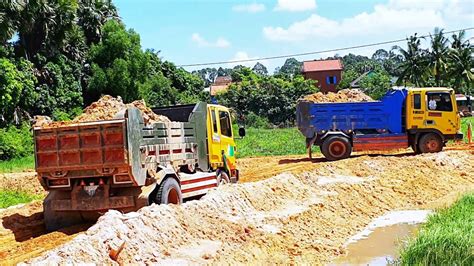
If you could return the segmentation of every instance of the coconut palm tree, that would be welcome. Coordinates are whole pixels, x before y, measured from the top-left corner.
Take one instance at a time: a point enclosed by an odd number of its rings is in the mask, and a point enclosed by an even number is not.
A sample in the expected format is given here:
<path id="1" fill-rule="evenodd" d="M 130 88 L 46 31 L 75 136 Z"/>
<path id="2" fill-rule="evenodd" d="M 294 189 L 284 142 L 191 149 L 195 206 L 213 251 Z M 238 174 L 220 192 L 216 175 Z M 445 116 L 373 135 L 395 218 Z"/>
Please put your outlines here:
<path id="1" fill-rule="evenodd" d="M 444 35 L 443 30 L 435 27 L 435 31 L 433 35 L 430 34 L 431 51 L 429 51 L 428 58 L 429 58 L 428 65 L 433 76 L 434 76 L 436 85 L 440 87 L 443 76 L 447 73 L 448 63 L 447 57 L 449 49 L 448 46 L 448 39 Z"/>
<path id="2" fill-rule="evenodd" d="M 470 94 L 474 92 L 474 73 L 471 71 L 474 66 L 474 58 L 473 60 L 474 46 L 467 40 L 465 40 L 465 31 L 460 31 L 457 36 L 455 33 L 452 37 L 451 46 L 448 55 L 448 74 L 452 81 L 453 81 L 453 85 L 456 90 L 460 90 L 466 94 Z"/>
<path id="3" fill-rule="evenodd" d="M 399 68 L 400 75 L 397 81 L 397 85 L 407 85 L 408 82 L 417 86 L 423 86 L 426 82 L 429 73 L 427 57 L 427 51 L 420 47 L 421 43 L 419 38 L 415 35 L 411 36 L 407 39 L 407 50 L 405 50 L 399 46 L 396 46 L 403 60 L 400 64 Z"/>
<path id="4" fill-rule="evenodd" d="M 108 20 L 113 19 L 119 19 L 118 13 L 116 7 L 112 4 L 111 0 L 80 0 L 80 5 L 78 11 L 78 23 L 82 28 L 86 37 L 87 44 L 96 43 L 100 41 L 101 33 L 101 28 Z"/>

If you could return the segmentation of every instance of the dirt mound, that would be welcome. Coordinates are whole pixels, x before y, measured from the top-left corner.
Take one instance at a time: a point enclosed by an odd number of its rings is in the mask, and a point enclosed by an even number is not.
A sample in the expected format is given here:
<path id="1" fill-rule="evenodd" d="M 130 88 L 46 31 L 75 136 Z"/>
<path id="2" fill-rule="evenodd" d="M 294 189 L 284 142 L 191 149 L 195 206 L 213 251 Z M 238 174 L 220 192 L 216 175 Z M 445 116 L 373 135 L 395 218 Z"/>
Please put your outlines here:
<path id="1" fill-rule="evenodd" d="M 36 172 L 23 172 L 21 173 L 8 173 L 0 174 L 0 188 L 3 189 L 13 191 L 18 191 L 33 195 L 45 196 L 47 194 L 42 187 L 39 182 Z"/>
<path id="2" fill-rule="evenodd" d="M 357 89 L 344 89 L 334 93 L 330 92 L 326 94 L 320 92 L 313 94 L 305 96 L 301 99 L 304 101 L 309 101 L 315 103 L 333 103 L 356 102 L 365 102 L 374 101 L 372 98 L 361 91 Z"/>
<path id="3" fill-rule="evenodd" d="M 145 104 L 144 100 L 138 100 L 128 104 L 124 104 L 120 96 L 116 98 L 109 95 L 106 95 L 101 97 L 98 101 L 94 102 L 84 109 L 83 113 L 75 118 L 71 121 L 52 122 L 44 117 L 40 117 L 35 123 L 34 126 L 47 127 L 54 127 L 76 123 L 81 122 L 90 122 L 94 121 L 114 119 L 119 112 L 127 108 L 132 107 L 138 108 L 141 112 L 143 116 L 145 124 L 149 124 L 157 122 L 171 122 L 167 117 L 156 114 Z"/>
<path id="4" fill-rule="evenodd" d="M 0 265 L 14 265 L 18 263 L 42 254 L 46 251 L 65 243 L 73 238 L 77 233 L 88 229 L 89 225 L 79 225 L 67 228 L 51 233 L 46 232 L 43 220 L 43 211 L 42 202 L 36 201 L 31 203 L 18 205 L 5 209 L 0 209 Z"/>
<path id="5" fill-rule="evenodd" d="M 261 181 L 224 186 L 212 191 L 200 200 L 188 202 L 181 206 L 167 205 L 153 205 L 128 214 L 110 211 L 100 218 L 97 224 L 67 244 L 31 261 L 33 263 L 62 264 L 100 261 L 107 264 L 155 264 L 159 263 L 174 264 L 231 264 L 248 263 L 257 264 L 271 261 L 278 264 L 325 263 L 344 252 L 344 243 L 351 236 L 363 228 L 374 218 L 390 210 L 422 207 L 453 192 L 474 189 L 474 155 L 469 151 L 447 151 L 441 153 L 420 155 L 406 154 L 371 156 L 366 155 L 335 162 L 319 162 L 293 157 L 287 160 L 280 157 L 266 158 L 267 164 L 285 166 L 278 171 L 291 171 L 292 173 L 278 175 Z"/>

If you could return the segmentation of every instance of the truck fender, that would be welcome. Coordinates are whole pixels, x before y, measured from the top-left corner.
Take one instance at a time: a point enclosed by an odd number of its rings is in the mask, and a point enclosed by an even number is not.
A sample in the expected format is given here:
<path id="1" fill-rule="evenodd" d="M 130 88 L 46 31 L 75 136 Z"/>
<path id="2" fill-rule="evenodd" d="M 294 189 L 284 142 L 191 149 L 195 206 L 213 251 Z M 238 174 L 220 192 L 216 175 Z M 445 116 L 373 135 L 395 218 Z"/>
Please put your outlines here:
<path id="1" fill-rule="evenodd" d="M 351 139 L 351 137 L 345 133 L 341 131 L 329 131 L 320 136 L 320 140 L 323 140 L 330 136 L 340 135 L 345 137 L 349 139 L 350 141 Z"/>
<path id="2" fill-rule="evenodd" d="M 418 145 L 418 142 L 421 136 L 422 135 L 426 133 L 434 133 L 438 135 L 441 139 L 444 143 L 445 142 L 445 138 L 444 136 L 439 130 L 435 129 L 421 129 L 419 130 L 413 130 L 409 133 L 413 136 L 414 145 Z"/>

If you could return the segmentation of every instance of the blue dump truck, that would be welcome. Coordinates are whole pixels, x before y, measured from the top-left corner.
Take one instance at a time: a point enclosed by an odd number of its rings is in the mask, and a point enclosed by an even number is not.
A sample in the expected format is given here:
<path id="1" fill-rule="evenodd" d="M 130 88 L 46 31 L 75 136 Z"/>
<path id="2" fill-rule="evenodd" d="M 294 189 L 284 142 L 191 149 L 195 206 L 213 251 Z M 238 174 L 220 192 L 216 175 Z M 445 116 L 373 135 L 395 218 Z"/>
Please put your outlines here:
<path id="1" fill-rule="evenodd" d="M 352 151 L 375 151 L 397 149 L 402 149 L 410 147 L 417 153 L 437 152 L 441 151 L 446 142 L 451 139 L 462 139 L 462 135 L 459 131 L 460 127 L 460 117 L 458 113 L 454 91 L 449 88 L 395 88 L 388 91 L 380 101 L 366 102 L 334 103 L 314 103 L 309 101 L 301 100 L 297 103 L 297 125 L 302 134 L 306 137 L 306 145 L 311 159 L 311 149 L 313 145 L 319 146 L 324 156 L 329 160 L 337 160 L 349 157 Z"/>

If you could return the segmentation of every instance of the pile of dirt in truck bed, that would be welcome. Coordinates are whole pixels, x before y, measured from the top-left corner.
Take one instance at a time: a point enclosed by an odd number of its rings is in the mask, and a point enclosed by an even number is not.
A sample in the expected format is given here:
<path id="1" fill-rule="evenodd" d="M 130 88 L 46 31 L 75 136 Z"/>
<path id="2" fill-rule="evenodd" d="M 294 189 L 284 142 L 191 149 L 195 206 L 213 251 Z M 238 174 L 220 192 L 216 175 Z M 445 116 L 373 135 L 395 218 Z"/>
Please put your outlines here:
<path id="1" fill-rule="evenodd" d="M 361 91 L 357 89 L 344 89 L 335 93 L 331 92 L 324 94 L 320 92 L 313 94 L 305 96 L 301 99 L 304 101 L 309 101 L 315 103 L 333 103 L 356 102 L 365 102 L 374 101 L 372 98 Z"/>
<path id="2" fill-rule="evenodd" d="M 120 96 L 116 98 L 109 95 L 106 95 L 101 97 L 98 101 L 94 102 L 84 109 L 83 113 L 78 116 L 71 121 L 50 122 L 42 116 L 38 121 L 35 116 L 35 122 L 34 126 L 47 127 L 53 127 L 75 123 L 82 122 L 88 122 L 104 120 L 114 119 L 117 114 L 127 108 L 132 107 L 138 108 L 141 112 L 143 116 L 145 124 L 149 124 L 157 122 L 171 122 L 168 118 L 164 116 L 156 114 L 149 108 L 143 100 L 138 100 L 128 104 L 124 104 Z"/>
<path id="3" fill-rule="evenodd" d="M 91 228 L 68 243 L 33 260 L 29 263 L 57 264 L 71 264 L 87 262 L 100 262 L 106 264 L 262 264 L 270 262 L 278 264 L 327 263 L 344 252 L 344 244 L 351 236 L 360 231 L 374 218 L 394 209 L 419 209 L 440 199 L 474 188 L 474 153 L 470 150 L 454 150 L 431 154 L 414 155 L 410 153 L 405 154 L 373 156 L 365 155 L 334 162 L 308 160 L 301 156 L 273 157 L 266 158 L 264 164 L 285 166 L 279 170 L 289 172 L 254 182 L 227 185 L 214 190 L 200 200 L 188 202 L 180 206 L 170 205 L 153 205 L 125 215 L 117 211 L 109 211 Z M 241 175 L 247 175 L 247 181 L 253 181 L 250 172 L 246 169 Z M 250 159 L 248 163 L 261 164 L 258 160 Z"/>

